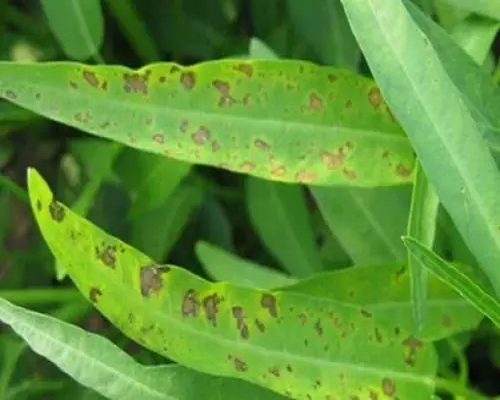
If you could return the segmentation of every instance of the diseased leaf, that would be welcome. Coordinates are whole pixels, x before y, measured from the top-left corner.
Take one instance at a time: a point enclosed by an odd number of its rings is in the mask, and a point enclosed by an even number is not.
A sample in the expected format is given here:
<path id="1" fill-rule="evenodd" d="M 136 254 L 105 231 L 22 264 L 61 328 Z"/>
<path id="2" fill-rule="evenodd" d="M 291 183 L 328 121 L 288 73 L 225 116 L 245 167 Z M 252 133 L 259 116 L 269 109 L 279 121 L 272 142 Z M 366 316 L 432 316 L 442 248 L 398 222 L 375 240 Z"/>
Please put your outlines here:
<path id="1" fill-rule="evenodd" d="M 67 0 L 63 1 L 45 0 L 41 0 L 41 4 L 52 31 L 68 57 L 75 60 L 83 60 L 98 55 L 102 44 L 104 33 L 104 23 L 101 8 L 101 0 Z"/>
<path id="2" fill-rule="evenodd" d="M 500 199 L 496 190 L 500 185 L 500 174 L 491 154 L 482 137 L 478 122 L 473 116 L 475 110 L 480 104 L 467 102 L 443 65 L 433 45 L 432 37 L 427 36 L 412 19 L 405 6 L 406 2 L 379 0 L 342 0 L 352 27 L 373 73 L 393 111 L 405 129 L 426 174 L 444 207 L 449 213 L 466 243 L 470 247 L 499 294 L 500 292 L 500 271 L 497 267 L 500 262 Z"/>
<path id="3" fill-rule="evenodd" d="M 359 307 L 312 298 L 288 291 L 265 291 L 235 286 L 224 283 L 210 283 L 176 266 L 157 265 L 148 257 L 89 223 L 55 200 L 50 189 L 36 171 L 29 169 L 28 182 L 32 208 L 44 238 L 54 255 L 63 262 L 75 284 L 111 322 L 120 328 L 123 333 L 148 348 L 190 368 L 214 375 L 240 378 L 294 398 L 324 399 L 330 397 L 346 398 L 356 396 L 364 398 L 396 395 L 401 398 L 428 399 L 433 391 L 437 360 L 433 345 L 420 340 L 393 324 L 383 325 Z M 353 346 L 360 350 L 353 353 Z"/>
<path id="4" fill-rule="evenodd" d="M 291 284 L 296 282 L 295 279 L 275 270 L 244 259 L 233 254 L 227 252 L 209 243 L 200 241 L 196 245 L 196 253 L 205 270 L 207 271 L 209 275 L 218 281 L 227 282 L 242 286 L 246 286 L 251 288 L 272 289 Z"/>
<path id="5" fill-rule="evenodd" d="M 40 64 L 0 63 L 0 96 L 53 120 L 75 127 L 88 133 L 111 139 L 142 150 L 197 164 L 215 166 L 232 171 L 278 181 L 312 184 L 338 184 L 359 186 L 394 185 L 411 182 L 414 159 L 413 151 L 400 127 L 392 118 L 378 90 L 369 79 L 347 72 L 300 61 L 264 60 L 254 61 L 222 60 L 206 62 L 189 67 L 168 63 L 153 64 L 136 71 L 116 66 L 93 66 L 64 62 Z"/>
<path id="6" fill-rule="evenodd" d="M 406 253 L 400 238 L 405 232 L 405 222 L 408 215 L 410 202 L 409 189 L 405 187 L 368 189 L 362 188 L 330 187 L 309 187 L 310 190 L 329 229 L 356 265 L 368 265 L 401 262 L 406 260 Z"/>
<path id="7" fill-rule="evenodd" d="M 285 270 L 297 277 L 305 277 L 323 269 L 320 256 L 319 249 L 316 243 L 307 206 L 305 195 L 301 186 L 268 181 L 256 178 L 248 177 L 246 183 L 246 201 L 251 221 L 260 238 L 265 245 L 277 259 Z"/>
<path id="8" fill-rule="evenodd" d="M 241 390 L 241 395 L 248 400 L 258 398 L 269 400 L 280 399 L 280 396 L 243 382 L 212 377 L 192 371 L 177 365 L 149 367 L 138 364 L 131 357 L 105 338 L 85 331 L 79 327 L 63 322 L 55 318 L 16 306 L 0 298 L 0 320 L 11 326 L 14 331 L 25 340 L 35 352 L 48 359 L 79 383 L 98 392 L 109 399 L 124 400 L 150 399 L 161 400 L 195 400 L 201 397 L 208 398 L 232 399 L 236 390 Z"/>

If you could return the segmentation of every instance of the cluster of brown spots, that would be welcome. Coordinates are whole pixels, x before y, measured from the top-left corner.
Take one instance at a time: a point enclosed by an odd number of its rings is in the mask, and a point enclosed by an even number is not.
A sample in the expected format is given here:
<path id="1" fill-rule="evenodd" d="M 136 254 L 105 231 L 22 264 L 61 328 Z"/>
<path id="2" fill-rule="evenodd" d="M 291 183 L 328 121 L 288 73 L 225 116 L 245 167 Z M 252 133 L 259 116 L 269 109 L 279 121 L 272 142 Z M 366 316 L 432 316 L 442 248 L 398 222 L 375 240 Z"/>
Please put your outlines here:
<path id="1" fill-rule="evenodd" d="M 101 290 L 95 287 L 91 287 L 90 291 L 89 292 L 89 298 L 92 303 L 95 304 L 97 303 L 98 299 L 102 294 Z"/>
<path id="2" fill-rule="evenodd" d="M 205 310 L 206 316 L 209 322 L 215 327 L 216 325 L 216 317 L 219 310 L 218 307 L 221 301 L 221 298 L 216 294 L 218 293 L 215 293 L 209 296 L 208 296 L 203 299 L 203 306 Z"/>
<path id="3" fill-rule="evenodd" d="M 320 318 L 318 319 L 315 324 L 315 329 L 319 336 L 322 336 L 323 334 L 323 329 Z"/>
<path id="4" fill-rule="evenodd" d="M 154 141 L 159 144 L 164 144 L 165 140 L 164 135 L 159 133 L 156 134 L 152 136 L 153 141 Z"/>
<path id="5" fill-rule="evenodd" d="M 306 184 L 314 182 L 317 178 L 317 176 L 314 172 L 305 170 L 297 172 L 295 179 L 297 182 Z"/>
<path id="6" fill-rule="evenodd" d="M 390 397 L 394 396 L 394 395 L 396 391 L 396 384 L 392 380 L 388 378 L 384 378 L 382 381 L 382 389 L 384 394 Z"/>
<path id="7" fill-rule="evenodd" d="M 306 314 L 304 313 L 300 313 L 298 316 L 299 319 L 302 325 L 305 325 L 307 322 L 308 318 Z"/>
<path id="8" fill-rule="evenodd" d="M 249 172 L 253 171 L 256 167 L 255 163 L 250 162 L 246 161 L 241 166 L 241 170 L 245 172 Z"/>
<path id="9" fill-rule="evenodd" d="M 402 344 L 407 347 L 408 347 L 408 353 L 406 359 L 405 357 L 405 362 L 410 366 L 414 366 L 416 359 L 416 354 L 419 348 L 423 347 L 423 342 L 413 336 L 409 336 L 408 338 L 404 340 Z"/>
<path id="10" fill-rule="evenodd" d="M 252 65 L 248 63 L 240 63 L 234 67 L 235 70 L 240 72 L 244 74 L 248 77 L 251 78 L 253 75 L 254 69 Z"/>
<path id="11" fill-rule="evenodd" d="M 233 316 L 236 320 L 237 325 L 237 329 L 239 330 L 241 338 L 244 339 L 248 339 L 249 335 L 249 332 L 248 327 L 244 321 L 244 313 L 243 308 L 239 306 L 236 306 L 232 308 L 232 314 Z"/>
<path id="12" fill-rule="evenodd" d="M 185 294 L 182 304 L 182 312 L 183 316 L 187 317 L 194 316 L 192 317 L 197 317 L 199 312 L 199 303 L 196 297 L 196 293 L 193 289 L 189 289 Z"/>
<path id="13" fill-rule="evenodd" d="M 261 333 L 265 332 L 265 326 L 259 319 L 255 319 L 255 324 L 257 328 Z"/>
<path id="14" fill-rule="evenodd" d="M 184 118 L 181 121 L 179 128 L 179 129 L 182 133 L 186 133 L 188 129 L 189 123 L 188 119 Z"/>
<path id="15" fill-rule="evenodd" d="M 189 72 L 185 72 L 181 73 L 180 77 L 180 81 L 183 86 L 186 90 L 192 90 L 196 83 L 196 77 L 194 73 L 190 71 Z"/>
<path id="16" fill-rule="evenodd" d="M 214 80 L 212 83 L 213 87 L 218 90 L 220 94 L 220 98 L 218 104 L 221 107 L 227 105 L 232 105 L 235 101 L 235 100 L 230 93 L 230 86 L 227 82 L 219 80 Z"/>
<path id="17" fill-rule="evenodd" d="M 322 162 L 326 165 L 328 169 L 337 169 L 341 164 L 344 158 L 344 155 L 340 153 L 336 154 L 331 152 L 326 152 L 326 151 L 321 153 L 321 158 Z"/>
<path id="18" fill-rule="evenodd" d="M 380 106 L 383 100 L 379 88 L 375 87 L 369 91 L 368 95 L 368 99 L 372 106 L 376 109 Z"/>
<path id="19" fill-rule="evenodd" d="M 215 141 L 213 141 L 212 144 L 212 152 L 216 152 L 220 150 L 220 146 L 219 142 Z"/>
<path id="20" fill-rule="evenodd" d="M 377 343 L 381 344 L 383 342 L 383 338 L 381 333 L 378 327 L 375 327 L 374 331 L 375 335 L 375 339 Z"/>
<path id="21" fill-rule="evenodd" d="M 231 355 L 229 355 L 228 358 L 230 361 L 232 360 L 236 370 L 239 372 L 245 372 L 248 368 L 248 366 L 246 362 L 240 358 L 234 357 Z"/>
<path id="22" fill-rule="evenodd" d="M 116 263 L 116 247 L 111 245 L 106 245 L 108 246 L 103 246 L 101 250 L 99 247 L 96 247 L 96 255 L 100 260 L 102 263 L 109 267 L 114 268 Z"/>
<path id="23" fill-rule="evenodd" d="M 269 372 L 276 377 L 280 377 L 280 368 L 278 366 L 274 366 L 270 368 L 269 367 Z"/>
<path id="24" fill-rule="evenodd" d="M 271 145 L 265 141 L 261 139 L 256 139 L 254 142 L 255 147 L 259 149 L 264 151 L 268 151 L 271 149 Z"/>
<path id="25" fill-rule="evenodd" d="M 141 268 L 140 275 L 140 287 L 142 296 L 147 297 L 153 293 L 161 290 L 163 286 L 163 279 L 162 275 L 170 271 L 170 267 L 163 265 L 153 264 Z"/>
<path id="26" fill-rule="evenodd" d="M 207 127 L 203 126 L 200 126 L 191 136 L 192 139 L 195 144 L 200 145 L 204 145 L 210 138 L 210 131 Z"/>
<path id="27" fill-rule="evenodd" d="M 396 172 L 398 176 L 405 178 L 411 176 L 412 172 L 412 168 L 407 167 L 401 163 L 399 163 L 396 168 Z"/>
<path id="28" fill-rule="evenodd" d="M 15 92 L 11 90 L 6 90 L 5 95 L 8 99 L 13 100 L 17 99 L 17 96 Z"/>
<path id="29" fill-rule="evenodd" d="M 286 175 L 286 167 L 284 166 L 277 166 L 271 170 L 271 175 L 277 177 L 282 177 Z"/>
<path id="30" fill-rule="evenodd" d="M 87 70 L 84 70 L 83 73 L 83 77 L 87 83 L 93 87 L 98 88 L 99 84 L 99 82 L 95 73 L 91 71 Z"/>
<path id="31" fill-rule="evenodd" d="M 75 90 L 78 89 L 78 86 L 76 82 L 72 81 L 70 81 L 69 84 L 71 88 Z"/>
<path id="32" fill-rule="evenodd" d="M 91 116 L 89 112 L 84 113 L 86 114 L 81 113 L 77 113 L 74 115 L 74 119 L 78 122 L 83 123 L 87 123 L 91 118 Z"/>
<path id="33" fill-rule="evenodd" d="M 319 95 L 315 93 L 311 93 L 309 96 L 309 106 L 312 110 L 317 111 L 321 111 L 323 108 L 323 101 Z"/>
<path id="34" fill-rule="evenodd" d="M 355 180 L 357 179 L 357 175 L 356 171 L 347 168 L 343 168 L 343 174 L 346 179 L 351 180 Z"/>
<path id="35" fill-rule="evenodd" d="M 148 92 L 148 81 L 150 73 L 148 69 L 144 74 L 134 73 L 130 74 L 126 73 L 123 75 L 124 81 L 124 89 L 126 93 L 141 93 L 147 96 Z"/>
<path id="36" fill-rule="evenodd" d="M 360 312 L 361 313 L 363 317 L 368 318 L 372 318 L 373 316 L 373 314 L 369 311 L 365 309 L 361 309 Z"/>
<path id="37" fill-rule="evenodd" d="M 53 220 L 59 222 L 63 221 L 65 217 L 65 210 L 62 205 L 60 205 L 57 201 L 53 199 L 49 205 L 49 211 Z"/>
<path id="38" fill-rule="evenodd" d="M 261 299 L 260 303 L 263 308 L 267 309 L 272 318 L 276 318 L 278 317 L 278 313 L 277 308 L 276 299 L 272 294 L 264 293 L 261 298 Z"/>

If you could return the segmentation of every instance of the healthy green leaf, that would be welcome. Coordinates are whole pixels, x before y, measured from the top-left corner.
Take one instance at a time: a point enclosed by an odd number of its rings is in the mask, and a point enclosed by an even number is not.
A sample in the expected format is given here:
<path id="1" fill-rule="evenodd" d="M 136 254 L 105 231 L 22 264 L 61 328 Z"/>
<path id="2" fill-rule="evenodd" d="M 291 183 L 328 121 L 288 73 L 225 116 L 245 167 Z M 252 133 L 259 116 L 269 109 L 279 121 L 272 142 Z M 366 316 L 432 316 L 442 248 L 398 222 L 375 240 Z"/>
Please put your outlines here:
<path id="1" fill-rule="evenodd" d="M 273 269 L 258 264 L 249 260 L 247 260 L 225 251 L 209 243 L 200 241 L 196 245 L 196 254 L 208 274 L 217 281 L 227 282 L 246 287 L 264 289 L 272 289 L 291 284 L 296 282 L 295 279 Z"/>
<path id="2" fill-rule="evenodd" d="M 324 399 L 328 396 L 335 398 L 397 396 L 401 398 L 428 399 L 433 391 L 436 357 L 432 344 L 423 342 L 395 325 L 382 325 L 361 308 L 284 291 L 265 291 L 235 286 L 224 283 L 210 283 L 176 266 L 156 265 L 153 260 L 86 221 L 55 200 L 52 192 L 36 171 L 29 169 L 28 184 L 33 212 L 43 236 L 54 255 L 63 262 L 79 290 L 87 296 L 107 319 L 120 328 L 123 333 L 146 347 L 190 368 L 214 375 L 240 378 L 294 398 Z M 354 346 L 360 351 L 352 352 Z"/>
<path id="3" fill-rule="evenodd" d="M 279 261 L 283 268 L 291 274 L 299 278 L 308 276 L 323 269 L 318 247 L 316 243 L 304 192 L 302 186 L 262 180 L 258 178 L 248 177 L 246 181 L 246 201 L 251 221 L 261 240 Z"/>
<path id="4" fill-rule="evenodd" d="M 411 182 L 414 159 L 413 152 L 402 130 L 392 118 L 378 90 L 370 80 L 351 73 L 300 61 L 264 60 L 257 61 L 224 60 L 205 62 L 189 68 L 170 63 L 153 64 L 137 71 L 117 66 L 91 66 L 74 63 L 25 64 L 0 62 L 0 96 L 52 119 L 92 134 L 111 139 L 139 149 L 198 164 L 217 166 L 229 170 L 274 180 L 312 184 L 338 184 L 360 186 L 393 185 Z"/>
<path id="5" fill-rule="evenodd" d="M 477 280 L 475 276 L 463 269 L 458 268 L 457 266 L 444 260 L 436 254 L 429 250 L 422 244 L 410 237 L 403 238 L 405 244 L 422 266 L 428 269 L 440 279 L 451 287 L 472 305 L 489 318 L 498 326 L 500 326 L 500 304 L 492 288 Z"/>
<path id="6" fill-rule="evenodd" d="M 410 202 L 409 189 L 405 187 L 368 189 L 362 188 L 330 187 L 326 188 L 318 187 L 311 187 L 310 190 L 330 230 L 356 265 L 365 265 L 401 262 L 406 261 L 406 253 L 400 238 L 405 231 L 405 222 L 408 216 Z"/>
<path id="7" fill-rule="evenodd" d="M 78 327 L 61 321 L 55 318 L 28 310 L 11 304 L 4 299 L 0 299 L 0 320 L 11 326 L 14 331 L 23 338 L 34 351 L 54 363 L 63 371 L 84 386 L 91 388 L 109 399 L 124 400 L 151 399 L 160 400 L 194 400 L 202 397 L 209 398 L 232 399 L 236 388 L 247 398 L 279 399 L 279 396 L 243 382 L 217 378 L 195 372 L 176 365 L 153 367 L 142 366 L 107 339 L 85 331 Z"/>
<path id="8" fill-rule="evenodd" d="M 435 240 L 436 229 L 436 221 L 438 216 L 439 204 L 439 199 L 433 188 L 428 181 L 426 176 L 419 164 L 417 167 L 416 178 L 413 190 L 410 214 L 408 221 L 408 235 L 417 238 L 431 248 Z M 413 310 L 413 314 L 418 331 L 423 326 L 426 313 L 427 304 L 426 304 L 428 280 L 426 272 L 409 253 L 408 256 L 408 263 L 410 270 L 411 280 L 411 287 Z"/>
<path id="9" fill-rule="evenodd" d="M 52 31 L 68 57 L 75 60 L 83 60 L 94 56 L 98 56 L 103 40 L 104 32 L 104 23 L 101 8 L 101 0 L 67 0 L 63 1 L 41 0 L 41 4 Z"/>
<path id="10" fill-rule="evenodd" d="M 388 264 L 363 267 L 353 267 L 331 272 L 323 273 L 290 286 L 283 288 L 283 291 L 290 291 L 300 294 L 318 298 L 335 303 L 347 303 L 362 307 L 371 313 L 375 318 L 387 323 L 397 323 L 400 328 L 412 332 L 416 331 L 412 315 L 412 301 L 410 291 L 410 273 L 406 265 L 396 264 Z M 436 341 L 476 327 L 482 317 L 475 309 L 444 283 L 430 275 L 428 280 L 427 317 L 420 330 L 416 335 L 426 341 Z"/>
<path id="11" fill-rule="evenodd" d="M 497 194 L 497 189 L 500 185 L 500 174 L 488 148 L 482 138 L 477 122 L 472 116 L 474 104 L 467 103 L 443 66 L 438 54 L 431 44 L 432 39 L 424 34 L 410 16 L 403 2 L 380 0 L 342 0 L 352 27 L 376 79 L 396 116 L 404 127 L 430 182 L 435 189 L 444 207 L 450 214 L 465 241 L 477 257 L 496 290 L 500 294 L 500 270 L 496 267 L 500 262 L 500 198 Z"/>
<path id="12" fill-rule="evenodd" d="M 448 3 L 464 10 L 484 15 L 484 16 L 500 20 L 500 3 L 496 0 L 446 0 Z"/>

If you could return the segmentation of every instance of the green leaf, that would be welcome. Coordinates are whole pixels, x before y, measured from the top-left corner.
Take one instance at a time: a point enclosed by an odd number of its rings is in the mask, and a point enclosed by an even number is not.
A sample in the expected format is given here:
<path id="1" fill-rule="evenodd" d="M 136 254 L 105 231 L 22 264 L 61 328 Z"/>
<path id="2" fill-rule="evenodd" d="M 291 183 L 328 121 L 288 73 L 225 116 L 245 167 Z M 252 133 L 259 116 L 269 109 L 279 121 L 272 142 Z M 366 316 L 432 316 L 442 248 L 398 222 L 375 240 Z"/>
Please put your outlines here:
<path id="1" fill-rule="evenodd" d="M 393 185 L 411 182 L 414 159 L 413 151 L 400 127 L 394 121 L 372 81 L 351 73 L 300 61 L 264 60 L 257 61 L 224 60 L 205 62 L 188 68 L 170 63 L 153 64 L 136 71 L 117 66 L 91 66 L 74 63 L 52 63 L 42 64 L 0 63 L 0 96 L 54 120 L 77 128 L 85 132 L 114 140 L 142 150 L 197 164 L 214 166 L 277 181 L 317 184 L 338 184 L 360 186 Z"/>
<path id="2" fill-rule="evenodd" d="M 254 383 L 290 397 L 323 400 L 328 396 L 342 398 L 357 396 L 361 398 L 397 394 L 399 398 L 428 399 L 433 391 L 437 360 L 433 345 L 419 340 L 396 325 L 382 325 L 360 308 L 284 291 L 265 291 L 235 286 L 225 283 L 210 283 L 177 266 L 155 265 L 153 260 L 86 221 L 55 200 L 50 189 L 36 171 L 29 169 L 28 184 L 33 212 L 43 236 L 54 255 L 64 263 L 72 279 L 81 292 L 90 299 L 102 314 L 125 334 L 150 349 L 190 368 L 213 375 L 233 377 Z M 353 352 L 353 345 L 360 351 Z"/>
<path id="3" fill-rule="evenodd" d="M 500 20 L 500 3 L 496 0 L 445 0 L 450 4 L 455 6 L 458 8 L 468 11 L 484 15 L 484 16 Z"/>
<path id="4" fill-rule="evenodd" d="M 296 282 L 295 279 L 273 269 L 258 264 L 249 260 L 244 259 L 206 242 L 201 241 L 196 244 L 196 254 L 208 274 L 217 281 L 227 282 L 246 287 L 264 289 L 272 289 L 291 284 Z"/>
<path id="5" fill-rule="evenodd" d="M 101 0 L 69 0 L 63 1 L 41 0 L 41 4 L 52 31 L 68 57 L 75 60 L 83 60 L 94 56 L 98 56 L 103 41 L 104 31 L 104 23 L 101 8 Z"/>
<path id="6" fill-rule="evenodd" d="M 93 389 L 107 398 L 119 400 L 135 399 L 176 400 L 193 400 L 201 397 L 227 399 L 232 399 L 235 389 L 240 389 L 246 398 L 279 399 L 280 397 L 251 385 L 226 379 L 214 378 L 175 365 L 148 367 L 138 364 L 131 357 L 105 338 L 85 331 L 80 328 L 61 321 L 55 318 L 28 310 L 11 304 L 4 299 L 0 299 L 0 320 L 9 325 L 38 354 L 48 359 L 80 384 Z"/>
<path id="7" fill-rule="evenodd" d="M 292 25 L 299 35 L 303 36 L 306 41 L 313 47 L 321 63 L 332 65 L 341 68 L 356 70 L 360 57 L 360 52 L 355 39 L 351 31 L 341 4 L 339 0 L 311 0 L 307 2 L 300 0 L 287 0 L 287 7 Z"/>
<path id="8" fill-rule="evenodd" d="M 432 38 L 426 36 L 412 19 L 403 2 L 389 3 L 383 0 L 342 0 L 352 27 L 374 75 L 393 111 L 405 129 L 426 174 L 444 206 L 496 289 L 500 294 L 500 270 L 496 267 L 500 262 L 500 199 L 497 195 L 497 189 L 500 185 L 500 174 L 489 150 L 482 138 L 477 122 L 472 115 L 475 104 L 466 103 L 459 90 L 450 77 L 431 43 Z"/>
<path id="9" fill-rule="evenodd" d="M 311 187 L 310 190 L 329 229 L 356 265 L 384 264 L 405 261 L 406 253 L 400 238 L 405 231 L 405 223 L 409 210 L 409 188 L 379 188 L 375 189 L 334 187 Z"/>
<path id="10" fill-rule="evenodd" d="M 266 43 L 262 41 L 257 38 L 251 38 L 249 45 L 249 54 L 250 58 L 259 59 L 277 59 L 278 57 L 276 53 Z"/>
<path id="11" fill-rule="evenodd" d="M 430 247 L 433 245 L 436 233 L 436 223 L 438 215 L 439 205 L 439 199 L 433 188 L 428 181 L 426 175 L 419 165 L 417 167 L 416 178 L 413 189 L 409 220 L 408 221 L 408 235 L 417 238 Z M 410 277 L 413 309 L 413 315 L 418 331 L 423 326 L 426 315 L 427 301 L 427 293 L 428 279 L 426 271 L 417 262 L 409 252 L 408 257 L 408 262 L 411 278 Z"/>
<path id="12" fill-rule="evenodd" d="M 316 243 L 304 192 L 301 186 L 268 181 L 256 178 L 248 177 L 246 183 L 246 200 L 251 222 L 263 243 L 279 261 L 283 268 L 291 274 L 299 278 L 310 275 L 323 269 L 320 256 L 319 249 Z"/>
<path id="13" fill-rule="evenodd" d="M 445 261 L 416 240 L 410 237 L 403 238 L 405 244 L 422 266 L 428 269 L 440 279 L 451 287 L 465 299 L 469 302 L 498 326 L 500 326 L 500 303 L 495 295 L 494 290 L 486 284 L 480 281 L 471 273 L 452 264 Z"/>
<path id="14" fill-rule="evenodd" d="M 482 317 L 480 313 L 452 289 L 433 276 L 428 278 L 428 295 L 426 309 L 426 318 L 420 330 L 416 333 L 412 312 L 412 300 L 410 292 L 410 272 L 405 265 L 397 264 L 388 264 L 363 267 L 353 267 L 331 272 L 323 273 L 284 288 L 283 291 L 289 291 L 330 302 L 334 304 L 340 303 L 355 306 L 361 306 L 379 320 L 385 323 L 397 323 L 400 328 L 416 334 L 420 338 L 426 341 L 437 341 L 467 330 L 474 330 Z"/>

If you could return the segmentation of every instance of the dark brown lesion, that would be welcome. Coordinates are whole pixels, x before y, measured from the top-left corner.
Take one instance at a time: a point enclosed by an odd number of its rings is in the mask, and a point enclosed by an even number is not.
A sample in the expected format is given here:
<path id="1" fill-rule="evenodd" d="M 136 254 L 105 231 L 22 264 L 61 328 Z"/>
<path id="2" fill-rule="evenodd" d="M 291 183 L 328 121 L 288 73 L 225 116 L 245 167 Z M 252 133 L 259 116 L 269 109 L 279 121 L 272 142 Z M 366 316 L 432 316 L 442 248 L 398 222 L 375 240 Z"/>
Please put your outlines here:
<path id="1" fill-rule="evenodd" d="M 216 320 L 217 314 L 219 311 L 218 307 L 221 301 L 221 298 L 216 294 L 218 293 L 215 293 L 209 296 L 208 296 L 203 299 L 203 305 L 208 321 L 214 326 L 216 326 Z"/>
<path id="2" fill-rule="evenodd" d="M 116 247 L 112 245 L 104 245 L 100 248 L 96 246 L 96 254 L 99 260 L 105 265 L 109 267 L 114 269 L 115 268 L 116 260 Z"/>
<path id="3" fill-rule="evenodd" d="M 60 204 L 54 199 L 53 199 L 49 205 L 49 210 L 51 217 L 54 221 L 59 222 L 63 221 L 65 217 L 65 211 L 64 207 Z"/>
<path id="4" fill-rule="evenodd" d="M 196 292 L 194 289 L 190 289 L 185 293 L 181 307 L 182 315 L 186 317 L 197 317 L 199 313 L 199 309 L 200 305 L 199 301 L 198 301 Z"/>
<path id="5" fill-rule="evenodd" d="M 267 309 L 269 313 L 273 318 L 277 318 L 278 316 L 276 297 L 268 293 L 264 293 L 261 298 L 261 302 L 260 303 L 263 308 Z"/>
<path id="6" fill-rule="evenodd" d="M 169 266 L 165 265 L 152 264 L 141 268 L 140 275 L 140 287 L 142 296 L 149 297 L 150 295 L 159 291 L 163 288 L 163 274 L 169 272 L 171 268 Z"/>

